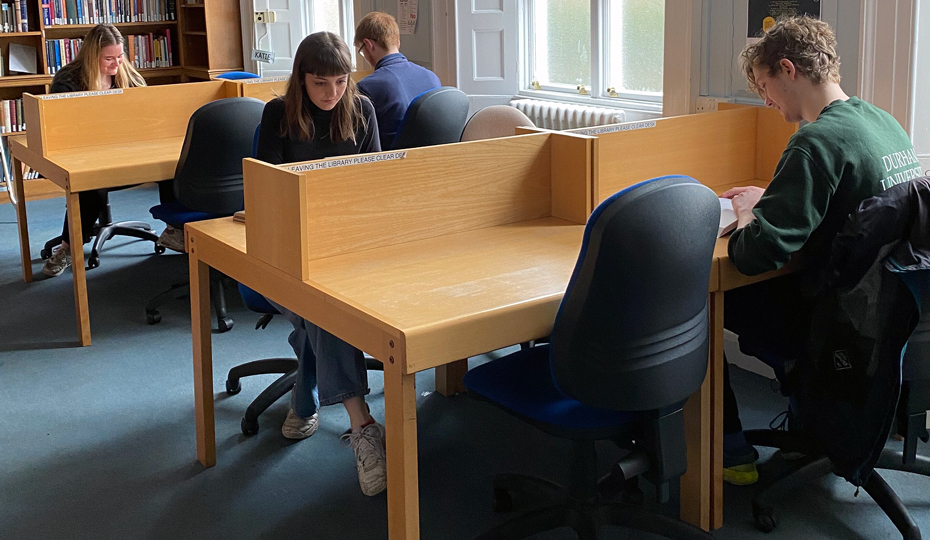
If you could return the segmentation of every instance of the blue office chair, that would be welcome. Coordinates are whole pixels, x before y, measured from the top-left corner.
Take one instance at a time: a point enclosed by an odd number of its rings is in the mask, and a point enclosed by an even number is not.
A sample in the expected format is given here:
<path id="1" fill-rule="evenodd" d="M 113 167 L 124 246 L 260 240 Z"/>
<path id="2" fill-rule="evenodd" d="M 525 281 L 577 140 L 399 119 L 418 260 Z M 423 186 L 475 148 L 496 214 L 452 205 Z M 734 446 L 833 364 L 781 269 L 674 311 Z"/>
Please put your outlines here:
<path id="1" fill-rule="evenodd" d="M 186 223 L 232 215 L 244 207 L 242 180 L 242 160 L 252 155 L 253 131 L 261 119 L 264 103 L 254 98 L 228 98 L 206 103 L 191 115 L 174 178 L 175 202 L 153 206 L 150 210 L 152 216 L 181 231 Z M 233 321 L 227 316 L 222 278 L 211 271 L 211 292 L 220 332 L 232 329 Z M 190 284 L 185 280 L 149 301 L 145 310 L 148 324 L 156 324 L 161 318 L 158 308 L 169 301 L 184 295 Z"/>
<path id="2" fill-rule="evenodd" d="M 452 87 L 440 87 L 421 93 L 412 100 L 398 128 L 390 149 L 402 149 L 459 142 L 467 122 L 469 106 L 468 97 L 462 91 Z"/>
<path id="3" fill-rule="evenodd" d="M 256 79 L 261 78 L 261 76 L 253 73 L 241 71 L 230 71 L 217 75 L 215 79 L 235 80 Z"/>
<path id="4" fill-rule="evenodd" d="M 670 176 L 643 182 L 615 194 L 599 205 L 588 220 L 579 257 L 556 317 L 550 343 L 529 348 L 469 370 L 464 381 L 470 394 L 493 404 L 550 435 L 573 441 L 571 485 L 566 489 L 545 479 L 505 474 L 494 479 L 494 510 L 510 510 L 513 491 L 544 490 L 549 501 L 554 494 L 561 503 L 517 517 L 477 537 L 481 540 L 521 538 L 562 526 L 572 527 L 583 540 L 594 539 L 599 526 L 615 524 L 678 539 L 708 539 L 710 535 L 686 523 L 627 504 L 608 502 L 604 482 L 598 485 L 595 440 L 612 440 L 628 451 L 615 468 L 622 482 L 634 484 L 640 475 L 656 484 L 660 501 L 668 500 L 668 483 L 685 472 L 687 465 L 682 404 L 704 381 L 708 359 L 708 318 L 707 293 L 720 207 L 713 191 L 684 176 Z"/>

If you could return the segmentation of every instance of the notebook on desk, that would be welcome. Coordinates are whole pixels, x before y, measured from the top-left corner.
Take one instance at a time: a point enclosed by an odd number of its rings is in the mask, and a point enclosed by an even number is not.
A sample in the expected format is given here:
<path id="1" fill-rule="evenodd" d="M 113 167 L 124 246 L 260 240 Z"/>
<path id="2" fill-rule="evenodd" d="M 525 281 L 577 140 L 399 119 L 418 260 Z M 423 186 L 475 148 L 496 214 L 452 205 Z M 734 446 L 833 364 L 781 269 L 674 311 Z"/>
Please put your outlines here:
<path id="1" fill-rule="evenodd" d="M 720 238 L 735 230 L 737 223 L 737 216 L 732 206 L 732 199 L 719 198 L 721 210 L 717 237 Z"/>

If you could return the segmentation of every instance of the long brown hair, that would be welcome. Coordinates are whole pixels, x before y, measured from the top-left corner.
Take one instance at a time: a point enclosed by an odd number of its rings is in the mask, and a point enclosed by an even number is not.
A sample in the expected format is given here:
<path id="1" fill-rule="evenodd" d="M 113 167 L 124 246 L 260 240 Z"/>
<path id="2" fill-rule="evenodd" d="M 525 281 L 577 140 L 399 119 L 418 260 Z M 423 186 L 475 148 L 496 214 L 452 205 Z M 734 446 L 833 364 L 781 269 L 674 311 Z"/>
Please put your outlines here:
<path id="1" fill-rule="evenodd" d="M 284 95 L 285 115 L 281 127 L 281 136 L 295 136 L 301 140 L 311 140 L 314 136 L 314 127 L 308 104 L 310 98 L 305 89 L 305 74 L 321 77 L 349 75 L 351 71 L 351 54 L 349 48 L 338 35 L 328 32 L 316 32 L 303 39 L 298 48 L 294 58 L 293 69 Z M 367 124 L 362 111 L 361 98 L 351 77 L 347 77 L 347 81 L 345 93 L 333 109 L 332 119 L 330 123 L 330 137 L 333 142 L 356 141 L 355 134 L 359 126 L 367 130 Z"/>
<path id="2" fill-rule="evenodd" d="M 101 90 L 100 79 L 99 54 L 104 47 L 115 45 L 123 46 L 124 38 L 112 24 L 99 24 L 89 31 L 84 38 L 77 56 L 71 62 L 79 71 L 81 81 L 87 91 L 94 91 Z M 146 86 L 145 80 L 135 69 L 125 57 L 114 77 L 114 87 L 121 88 L 140 86 Z"/>

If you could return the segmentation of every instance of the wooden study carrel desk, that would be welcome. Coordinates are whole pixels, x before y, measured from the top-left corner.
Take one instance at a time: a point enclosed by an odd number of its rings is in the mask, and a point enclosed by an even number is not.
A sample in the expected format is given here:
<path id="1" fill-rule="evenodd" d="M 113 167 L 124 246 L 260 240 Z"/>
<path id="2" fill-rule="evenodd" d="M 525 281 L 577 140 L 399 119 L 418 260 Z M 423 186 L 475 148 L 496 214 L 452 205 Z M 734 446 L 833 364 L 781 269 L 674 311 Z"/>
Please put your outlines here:
<path id="1" fill-rule="evenodd" d="M 797 130 L 797 124 L 788 124 L 776 110 L 757 107 L 737 107 L 714 113 L 698 114 L 569 131 L 596 137 L 593 168 L 593 202 L 594 206 L 618 191 L 644 180 L 661 176 L 679 174 L 693 177 L 719 194 L 733 187 L 751 185 L 766 187 L 771 180 L 781 155 L 791 137 Z M 681 481 L 681 518 L 708 530 L 719 528 L 723 523 L 723 427 L 723 295 L 725 291 L 792 271 L 795 265 L 789 265 L 779 271 L 751 277 L 740 274 L 730 261 L 727 252 L 728 238 L 718 239 L 715 249 L 710 288 L 710 357 L 708 375 L 699 393 L 692 397 L 686 408 L 688 471 Z"/>
<path id="2" fill-rule="evenodd" d="M 16 194 L 23 194 L 22 162 L 65 190 L 68 212 L 69 234 L 72 239 L 82 239 L 78 192 L 90 190 L 121 187 L 173 178 L 191 113 L 207 102 L 227 97 L 233 88 L 224 81 L 208 82 L 35 96 L 27 93 L 23 97 L 24 116 L 29 127 L 25 141 L 21 138 L 10 141 Z M 78 337 L 80 345 L 90 345 L 90 324 L 83 251 L 76 241 L 71 253 Z M 25 197 L 18 196 L 16 205 L 23 278 L 27 282 L 33 281 Z"/>
<path id="3" fill-rule="evenodd" d="M 387 429 L 388 513 L 390 539 L 417 539 L 419 531 L 415 373 L 437 367 L 438 388 L 451 392 L 459 385 L 470 356 L 548 335 L 580 248 L 585 221 L 590 213 L 591 138 L 546 133 L 333 159 L 288 166 L 273 166 L 249 159 L 245 163 L 246 226 L 229 218 L 187 224 L 186 234 L 190 263 L 198 459 L 208 467 L 215 463 L 215 450 L 208 270 L 211 266 L 292 310 L 384 363 L 385 424 Z"/>

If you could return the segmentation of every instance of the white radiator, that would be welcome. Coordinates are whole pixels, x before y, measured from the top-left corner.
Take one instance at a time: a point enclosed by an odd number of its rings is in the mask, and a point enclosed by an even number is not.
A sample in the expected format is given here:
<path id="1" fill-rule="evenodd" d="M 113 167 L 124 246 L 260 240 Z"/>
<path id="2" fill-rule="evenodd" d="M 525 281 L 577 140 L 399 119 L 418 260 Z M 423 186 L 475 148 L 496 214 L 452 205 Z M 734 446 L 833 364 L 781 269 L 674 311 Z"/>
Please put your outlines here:
<path id="1" fill-rule="evenodd" d="M 512 100 L 509 104 L 525 114 L 540 128 L 559 130 L 598 126 L 625 122 L 625 111 L 618 109 L 597 107 L 558 102 L 529 99 Z"/>

